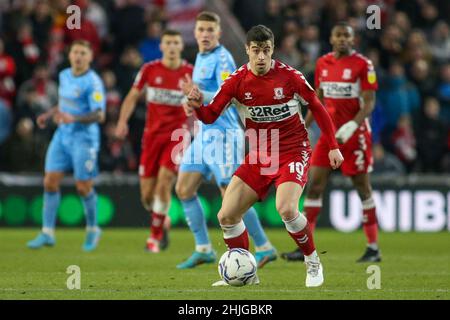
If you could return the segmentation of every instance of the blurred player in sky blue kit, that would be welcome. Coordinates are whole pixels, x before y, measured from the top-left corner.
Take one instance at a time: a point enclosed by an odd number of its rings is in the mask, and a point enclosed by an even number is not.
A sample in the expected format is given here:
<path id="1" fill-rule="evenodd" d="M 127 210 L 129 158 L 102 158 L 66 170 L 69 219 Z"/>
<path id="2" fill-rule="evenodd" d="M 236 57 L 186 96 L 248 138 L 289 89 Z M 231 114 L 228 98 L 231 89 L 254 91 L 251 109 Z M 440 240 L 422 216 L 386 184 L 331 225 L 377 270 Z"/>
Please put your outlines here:
<path id="1" fill-rule="evenodd" d="M 197 191 L 203 178 L 210 180 L 213 175 L 223 195 L 235 171 L 243 160 L 238 158 L 243 155 L 244 147 L 244 133 L 241 127 L 238 113 L 235 107 L 227 109 L 212 125 L 199 124 L 201 129 L 184 155 L 181 166 L 176 187 L 177 194 L 181 201 L 188 224 L 194 235 L 196 245 L 194 253 L 184 262 L 176 267 L 181 269 L 192 268 L 200 264 L 214 262 L 216 258 L 208 234 L 204 212 L 197 195 Z M 223 82 L 236 68 L 234 60 L 228 50 L 219 43 L 221 31 L 220 26 L 220 18 L 217 14 L 210 12 L 202 12 L 197 16 L 194 33 L 199 47 L 199 52 L 196 58 L 192 80 L 187 77 L 181 86 L 186 96 L 193 87 L 193 82 L 200 88 L 206 102 L 210 102 Z M 255 209 L 251 207 L 244 217 L 244 222 L 254 241 L 256 252 L 255 256 L 259 267 L 276 259 L 276 252 L 263 230 Z M 205 150 L 212 150 L 216 153 L 222 153 L 223 163 L 212 162 L 206 158 Z M 234 133 L 230 141 L 230 130 Z"/>
<path id="2" fill-rule="evenodd" d="M 85 212 L 87 227 L 86 237 L 82 250 L 91 251 L 96 248 L 101 232 L 97 225 L 97 195 L 93 186 L 93 179 L 98 175 L 97 158 L 100 146 L 100 130 L 99 123 L 103 122 L 105 117 L 105 96 L 103 83 L 95 71 L 90 69 L 90 65 L 93 59 L 93 52 L 89 42 L 82 40 L 76 40 L 71 45 L 69 52 L 69 59 L 71 67 L 61 71 L 59 75 L 59 98 L 58 105 L 37 118 L 38 127 L 44 128 L 50 118 L 58 125 L 47 151 L 45 166 L 44 189 L 43 224 L 42 232 L 33 240 L 27 243 L 28 248 L 36 249 L 45 246 L 53 246 L 55 242 L 54 232 L 57 212 L 60 202 L 60 184 L 66 172 L 73 171 L 77 190 L 81 198 Z"/>

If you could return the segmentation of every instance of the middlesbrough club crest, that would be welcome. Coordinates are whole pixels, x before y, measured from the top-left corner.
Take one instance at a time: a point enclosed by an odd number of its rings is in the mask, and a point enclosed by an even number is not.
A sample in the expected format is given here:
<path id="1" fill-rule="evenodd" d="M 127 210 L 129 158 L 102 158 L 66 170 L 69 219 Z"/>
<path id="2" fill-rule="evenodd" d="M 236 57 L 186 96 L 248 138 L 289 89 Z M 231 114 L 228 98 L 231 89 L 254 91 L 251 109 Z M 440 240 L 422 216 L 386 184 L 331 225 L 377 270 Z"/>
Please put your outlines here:
<path id="1" fill-rule="evenodd" d="M 283 88 L 274 88 L 274 96 L 273 98 L 277 100 L 281 99 L 285 97 L 283 93 Z"/>

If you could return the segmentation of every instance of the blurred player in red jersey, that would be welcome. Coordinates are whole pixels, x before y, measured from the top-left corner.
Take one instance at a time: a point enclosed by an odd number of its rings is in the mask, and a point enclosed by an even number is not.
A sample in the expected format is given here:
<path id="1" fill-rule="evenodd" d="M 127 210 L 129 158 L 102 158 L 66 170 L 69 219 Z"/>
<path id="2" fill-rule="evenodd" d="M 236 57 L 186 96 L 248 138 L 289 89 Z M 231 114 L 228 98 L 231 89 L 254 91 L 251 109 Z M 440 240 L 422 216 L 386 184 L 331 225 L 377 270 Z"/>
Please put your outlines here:
<path id="1" fill-rule="evenodd" d="M 350 177 L 362 201 L 363 215 L 363 229 L 366 236 L 368 245 L 365 252 L 358 262 L 381 262 L 380 252 L 377 243 L 378 228 L 375 205 L 372 196 L 369 173 L 372 169 L 373 160 L 372 153 L 371 131 L 368 119 L 375 106 L 375 92 L 378 87 L 374 67 L 369 59 L 353 50 L 354 32 L 351 26 L 345 23 L 340 23 L 333 28 L 330 40 L 333 47 L 333 51 L 319 58 L 316 65 L 315 78 L 315 85 L 319 98 L 323 101 L 337 129 L 336 136 L 345 159 L 341 167 L 342 174 Z M 313 231 L 322 206 L 322 195 L 325 189 L 331 169 L 327 161 L 327 150 L 326 137 L 322 134 L 313 152 L 311 164 L 311 180 L 304 204 L 306 215 Z M 290 253 L 283 253 L 282 257 L 288 260 L 303 260 L 303 253 L 297 249 Z M 312 114 L 308 113 L 305 120 L 307 127 L 312 121 Z"/>
<path id="2" fill-rule="evenodd" d="M 147 110 L 146 123 L 143 135 L 139 171 L 142 203 L 145 209 L 151 213 L 151 229 L 150 236 L 147 241 L 146 248 L 149 252 L 157 253 L 164 248 L 161 243 L 164 233 L 164 225 L 169 209 L 171 197 L 171 191 L 175 182 L 181 154 L 171 155 L 177 152 L 174 148 L 178 145 L 179 141 L 172 141 L 172 134 L 176 129 L 188 128 L 186 115 L 181 107 L 184 95 L 180 87 L 180 81 L 188 75 L 192 76 L 193 66 L 182 59 L 183 41 L 179 31 L 167 30 L 162 34 L 160 46 L 163 56 L 161 60 L 155 60 L 143 65 L 135 80 L 133 86 L 124 100 L 116 130 L 117 137 L 124 138 L 128 133 L 128 121 L 134 110 L 142 89 L 146 87 Z"/>
<path id="3" fill-rule="evenodd" d="M 343 160 L 335 136 L 334 126 L 330 117 L 320 102 L 312 88 L 300 72 L 281 62 L 272 60 L 274 45 L 274 36 L 270 29 L 262 25 L 254 26 L 247 34 L 246 51 L 249 57 L 249 63 L 241 67 L 227 78 L 209 105 L 204 106 L 202 95 L 197 86 L 193 88 L 188 96 L 188 103 L 183 106 L 188 116 L 195 111 L 199 119 L 205 123 L 213 123 L 231 102 L 236 105 L 247 130 L 246 134 L 256 136 L 258 142 L 249 145 L 250 150 L 243 164 L 238 168 L 225 192 L 218 216 L 225 242 L 229 248 L 243 248 L 248 250 L 249 243 L 247 230 L 242 220 L 244 214 L 255 202 L 265 199 L 272 183 L 276 188 L 276 206 L 289 234 L 305 255 L 307 274 L 305 283 L 307 287 L 317 287 L 323 284 L 323 271 L 306 218 L 298 210 L 298 203 L 306 182 L 311 150 L 306 129 L 300 111 L 301 105 L 307 105 L 318 123 L 325 137 L 328 160 L 331 167 L 338 168 Z"/>

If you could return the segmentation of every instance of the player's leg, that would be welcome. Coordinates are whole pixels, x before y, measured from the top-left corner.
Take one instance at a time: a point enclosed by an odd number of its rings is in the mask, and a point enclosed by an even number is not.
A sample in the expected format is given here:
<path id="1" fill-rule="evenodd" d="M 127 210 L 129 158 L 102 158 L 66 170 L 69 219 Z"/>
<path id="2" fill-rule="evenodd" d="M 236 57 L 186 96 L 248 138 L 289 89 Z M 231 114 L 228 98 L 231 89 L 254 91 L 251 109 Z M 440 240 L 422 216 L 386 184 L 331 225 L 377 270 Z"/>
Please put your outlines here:
<path id="1" fill-rule="evenodd" d="M 325 189 L 331 169 L 326 167 L 322 167 L 312 166 L 310 170 L 310 181 L 308 185 L 306 196 L 304 203 L 304 209 L 306 217 L 310 226 L 310 229 L 312 233 L 314 232 L 317 218 L 322 208 L 322 195 Z M 297 248 L 291 252 L 283 253 L 282 252 L 281 257 L 289 261 L 304 261 L 304 255 L 300 248 Z"/>
<path id="2" fill-rule="evenodd" d="M 196 137 L 184 154 L 183 157 L 177 182 L 175 187 L 177 195 L 181 202 L 186 219 L 189 227 L 194 236 L 195 244 L 195 249 L 189 258 L 177 265 L 177 268 L 182 269 L 192 268 L 204 263 L 213 263 L 216 259 L 216 255 L 213 249 L 208 233 L 206 218 L 198 196 L 197 192 L 204 178 L 209 179 L 211 175 L 208 167 L 203 158 L 203 147 L 202 135 Z"/>
<path id="3" fill-rule="evenodd" d="M 42 218 L 43 222 L 42 231 L 36 238 L 28 242 L 27 246 L 30 248 L 35 249 L 39 248 L 45 245 L 52 246 L 55 244 L 55 237 L 54 233 L 56 221 L 57 212 L 60 202 L 61 197 L 60 190 L 60 183 L 64 176 L 64 172 L 46 172 L 44 178 L 44 188 L 43 203 Z"/>
<path id="4" fill-rule="evenodd" d="M 84 210 L 86 222 L 86 235 L 84 243 L 82 247 L 84 251 L 90 251 L 94 250 L 97 246 L 101 235 L 101 231 L 98 226 L 97 213 L 97 207 L 98 197 L 96 191 L 93 186 L 93 180 L 89 179 L 90 180 L 76 180 L 76 188 L 82 202 Z"/>
<path id="5" fill-rule="evenodd" d="M 252 205 L 246 212 L 243 217 L 243 220 L 246 227 L 251 238 L 253 239 L 255 247 L 255 258 L 259 268 L 263 268 L 266 263 L 277 260 L 277 254 L 276 250 L 271 243 L 268 238 L 261 224 L 260 220 L 256 211 Z M 224 186 L 220 187 L 222 197 L 223 197 L 227 188 Z"/>
<path id="6" fill-rule="evenodd" d="M 98 215 L 97 208 L 98 197 L 94 185 L 94 179 L 98 174 L 98 166 L 97 162 L 98 156 L 98 146 L 89 143 L 79 142 L 75 147 L 70 149 L 70 153 L 73 165 L 76 188 L 84 208 L 86 223 L 86 236 L 82 247 L 84 251 L 91 251 L 96 249 L 102 232 L 98 226 L 97 215 Z"/>
<path id="7" fill-rule="evenodd" d="M 150 227 L 149 234 L 149 238 L 147 239 L 150 239 L 151 231 L 151 226 L 153 207 L 154 197 L 154 193 L 156 185 L 156 177 L 149 177 L 141 175 L 139 180 L 140 184 L 140 195 L 141 203 L 144 208 L 149 214 Z"/>
<path id="8" fill-rule="evenodd" d="M 378 227 L 375 204 L 372 195 L 372 189 L 370 183 L 370 175 L 367 173 L 363 173 L 352 176 L 352 182 L 362 202 L 363 212 L 363 228 L 367 241 L 367 247 L 366 251 L 360 259 L 358 259 L 358 262 L 381 262 L 381 257 L 378 245 Z"/>
<path id="9" fill-rule="evenodd" d="M 320 286 L 323 282 L 323 275 L 322 266 L 314 245 L 313 236 L 306 217 L 298 211 L 298 203 L 303 190 L 303 188 L 297 183 L 289 181 L 280 184 L 277 189 L 276 196 L 276 208 L 282 219 L 289 234 L 294 241 L 305 256 L 305 263 L 307 267 L 306 287 L 313 287 Z"/>
<path id="10" fill-rule="evenodd" d="M 221 227 L 223 231 L 224 240 L 229 249 L 236 248 L 242 248 L 248 250 L 249 246 L 248 232 L 242 218 L 253 204 L 259 199 L 257 193 L 240 178 L 237 176 L 233 176 L 230 183 L 225 192 L 221 208 L 217 216 Z"/>
<path id="11" fill-rule="evenodd" d="M 176 172 L 163 166 L 159 170 L 157 176 L 152 209 L 152 214 L 151 235 L 147 242 L 147 249 L 151 252 L 157 253 L 160 249 L 160 243 L 163 237 L 164 227 L 164 223 L 167 218 L 170 206 L 171 196 L 172 189 L 174 185 L 176 177 Z"/>
<path id="12" fill-rule="evenodd" d="M 43 197 L 44 203 L 42 212 L 43 218 L 43 225 L 42 232 L 33 240 L 27 243 L 28 248 L 36 249 L 46 245 L 55 245 L 55 240 L 54 231 L 55 227 L 57 212 L 60 202 L 61 197 L 60 192 L 60 183 L 64 176 L 64 172 L 70 170 L 72 167 L 71 159 L 61 142 L 60 135 L 57 130 L 47 150 L 45 162 L 44 191 Z"/>

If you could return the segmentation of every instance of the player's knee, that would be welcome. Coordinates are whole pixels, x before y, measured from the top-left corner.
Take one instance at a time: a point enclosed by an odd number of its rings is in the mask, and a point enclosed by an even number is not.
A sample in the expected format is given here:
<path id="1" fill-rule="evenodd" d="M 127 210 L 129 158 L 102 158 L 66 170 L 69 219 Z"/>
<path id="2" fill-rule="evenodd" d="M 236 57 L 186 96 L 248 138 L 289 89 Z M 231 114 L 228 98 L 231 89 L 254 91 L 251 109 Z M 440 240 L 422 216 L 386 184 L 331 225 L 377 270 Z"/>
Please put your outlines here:
<path id="1" fill-rule="evenodd" d="M 177 195 L 179 199 L 184 200 L 190 199 L 194 196 L 195 192 L 189 188 L 185 184 L 179 183 L 177 183 L 175 187 L 175 190 Z"/>
<path id="2" fill-rule="evenodd" d="M 153 197 L 151 195 L 147 194 L 142 194 L 141 197 L 141 202 L 144 208 L 148 211 L 152 211 L 153 203 Z"/>
<path id="3" fill-rule="evenodd" d="M 79 183 L 76 184 L 76 189 L 79 195 L 83 197 L 85 197 L 91 192 L 92 188 L 91 184 Z"/>
<path id="4" fill-rule="evenodd" d="M 323 190 L 324 189 L 321 183 L 312 183 L 308 188 L 307 194 L 307 198 L 312 199 L 318 199 L 322 196 Z"/>
<path id="5" fill-rule="evenodd" d="M 240 218 L 235 216 L 229 212 L 225 211 L 227 210 L 220 209 L 217 215 L 218 220 L 221 226 L 222 225 L 232 225 L 238 223 L 240 220 Z"/>
<path id="6" fill-rule="evenodd" d="M 288 221 L 293 219 L 297 216 L 298 209 L 295 204 L 291 203 L 283 202 L 279 203 L 277 203 L 276 206 L 277 211 L 281 217 L 284 221 Z"/>
<path id="7" fill-rule="evenodd" d="M 59 179 L 56 179 L 50 176 L 46 175 L 44 178 L 44 187 L 45 191 L 50 192 L 57 192 L 59 189 Z"/>

